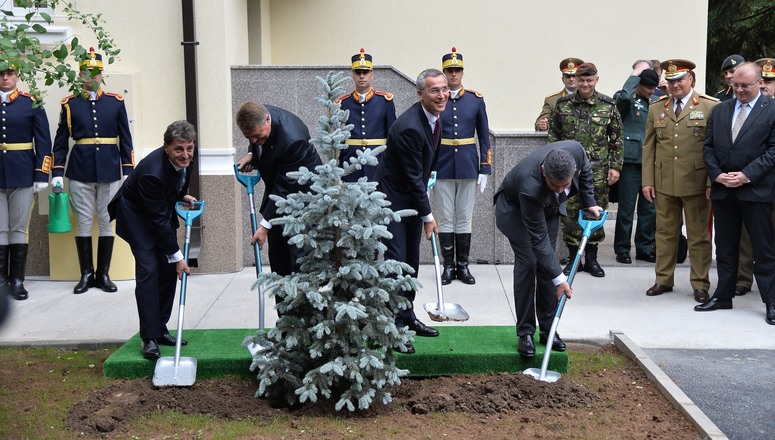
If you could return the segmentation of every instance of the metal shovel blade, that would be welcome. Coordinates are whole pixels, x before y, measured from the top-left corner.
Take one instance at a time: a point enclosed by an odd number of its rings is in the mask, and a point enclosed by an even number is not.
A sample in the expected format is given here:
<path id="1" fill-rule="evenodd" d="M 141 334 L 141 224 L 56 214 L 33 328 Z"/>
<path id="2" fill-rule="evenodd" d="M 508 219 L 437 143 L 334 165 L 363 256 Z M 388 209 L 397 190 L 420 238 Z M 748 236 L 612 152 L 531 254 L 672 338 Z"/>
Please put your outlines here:
<path id="1" fill-rule="evenodd" d="M 561 375 L 559 372 L 549 370 L 545 372 L 545 374 L 542 378 L 541 369 L 537 368 L 529 368 L 525 370 L 524 369 L 523 374 L 530 376 L 537 380 L 551 383 L 556 382 L 560 379 Z"/>
<path id="2" fill-rule="evenodd" d="M 153 385 L 158 387 L 169 386 L 191 386 L 195 383 L 197 366 L 197 360 L 192 357 L 180 357 L 177 365 L 176 365 L 174 356 L 166 356 L 158 359 L 153 376 Z"/>
<path id="3" fill-rule="evenodd" d="M 451 321 L 466 321 L 470 318 L 468 314 L 459 304 L 449 303 L 427 303 L 423 305 L 426 312 L 427 312 L 431 320 L 438 322 Z"/>

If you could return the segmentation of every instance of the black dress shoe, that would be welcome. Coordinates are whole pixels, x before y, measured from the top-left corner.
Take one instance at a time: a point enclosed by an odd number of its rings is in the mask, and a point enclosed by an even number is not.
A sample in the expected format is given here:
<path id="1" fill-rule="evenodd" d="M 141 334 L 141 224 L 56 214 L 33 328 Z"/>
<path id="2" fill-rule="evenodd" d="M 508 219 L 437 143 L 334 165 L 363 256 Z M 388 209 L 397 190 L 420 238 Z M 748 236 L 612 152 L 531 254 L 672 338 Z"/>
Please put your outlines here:
<path id="1" fill-rule="evenodd" d="M 647 262 L 654 263 L 656 262 L 656 258 L 655 254 L 651 253 L 643 254 L 645 253 L 636 253 L 636 260 L 646 261 Z"/>
<path id="2" fill-rule="evenodd" d="M 646 291 L 646 295 L 649 296 L 655 296 L 660 295 L 667 292 L 672 292 L 674 288 L 670 286 L 666 286 L 656 283 L 653 286 Z"/>
<path id="3" fill-rule="evenodd" d="M 143 356 L 147 359 L 156 359 L 160 357 L 160 351 L 158 345 L 154 339 L 142 339 L 142 350 Z"/>
<path id="4" fill-rule="evenodd" d="M 176 344 L 176 338 L 171 335 L 172 334 L 166 333 L 160 337 L 156 339 L 157 343 L 157 344 L 161 345 L 170 346 L 175 346 Z M 184 346 L 188 344 L 187 340 L 183 339 L 181 341 L 181 345 Z"/>
<path id="5" fill-rule="evenodd" d="M 456 277 L 455 276 L 455 267 L 453 266 L 444 266 L 443 271 L 441 275 L 441 281 L 442 285 L 447 285 L 451 283 Z"/>
<path id="6" fill-rule="evenodd" d="M 405 349 L 398 348 L 398 352 L 405 354 L 412 354 L 416 353 L 416 351 L 411 341 L 408 341 L 405 345 Z"/>
<path id="7" fill-rule="evenodd" d="M 531 358 L 535 356 L 535 347 L 532 335 L 528 334 L 519 337 L 518 348 L 518 352 L 520 356 L 527 358 Z"/>
<path id="8" fill-rule="evenodd" d="M 735 289 L 735 296 L 742 296 L 746 294 L 746 293 L 750 291 L 750 289 L 749 287 L 741 286 L 736 286 Z"/>
<path id="9" fill-rule="evenodd" d="M 616 255 L 616 260 L 618 263 L 627 264 L 631 264 L 632 262 L 630 255 L 626 252 L 621 252 Z"/>
<path id="10" fill-rule="evenodd" d="M 694 311 L 711 311 L 725 309 L 732 309 L 733 307 L 732 299 L 724 300 L 713 297 L 708 301 L 703 304 L 698 305 L 694 307 Z"/>
<path id="11" fill-rule="evenodd" d="M 457 265 L 455 277 L 461 281 L 465 284 L 471 285 L 476 283 L 474 276 L 470 272 L 467 263 L 462 266 L 459 262 Z"/>
<path id="12" fill-rule="evenodd" d="M 416 319 L 408 326 L 409 330 L 415 331 L 416 335 L 426 337 L 434 337 L 439 336 L 439 332 L 435 329 L 426 325 L 417 319 Z"/>
<path id="13" fill-rule="evenodd" d="M 773 303 L 767 303 L 766 306 L 766 322 L 771 325 L 775 325 L 775 302 Z"/>
<path id="14" fill-rule="evenodd" d="M 552 346 L 552 351 L 563 352 L 566 350 L 566 345 L 561 339 L 558 333 L 555 333 Z M 539 342 L 544 345 L 546 345 L 548 341 L 548 332 L 540 332 L 539 337 Z"/>

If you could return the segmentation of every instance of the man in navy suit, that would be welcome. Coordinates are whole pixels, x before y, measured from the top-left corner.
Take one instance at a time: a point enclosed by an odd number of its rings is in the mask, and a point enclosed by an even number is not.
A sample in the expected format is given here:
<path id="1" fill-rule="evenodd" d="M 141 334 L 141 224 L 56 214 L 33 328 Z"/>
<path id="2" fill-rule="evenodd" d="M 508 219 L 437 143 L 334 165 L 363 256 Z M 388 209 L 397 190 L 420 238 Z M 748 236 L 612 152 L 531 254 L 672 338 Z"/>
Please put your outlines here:
<path id="1" fill-rule="evenodd" d="M 391 202 L 391 209 L 395 211 L 406 209 L 415 210 L 418 214 L 402 218 L 400 222 L 391 222 L 387 227 L 393 238 L 384 242 L 386 249 L 384 257 L 406 263 L 413 268 L 415 278 L 418 274 L 420 245 L 423 233 L 429 240 L 433 232 L 439 232 L 433 216 L 427 193 L 427 185 L 432 171 L 436 165 L 441 137 L 441 127 L 440 114 L 444 111 L 449 95 L 447 79 L 441 71 L 428 68 L 417 77 L 416 85 L 419 101 L 398 117 L 389 132 L 385 151 L 377 171 L 378 190 L 386 194 L 386 198 Z M 438 331 L 422 323 L 416 316 L 412 307 L 396 311 L 395 323 L 399 327 L 407 326 L 419 336 L 438 336 Z M 417 294 L 413 291 L 400 291 L 400 295 L 406 297 L 412 304 Z M 414 348 L 410 343 L 404 353 L 415 353 Z"/>
<path id="2" fill-rule="evenodd" d="M 283 276 L 289 275 L 299 269 L 298 259 L 303 255 L 300 248 L 288 245 L 288 237 L 284 237 L 281 226 L 274 226 L 269 222 L 277 216 L 275 202 L 268 196 L 273 195 L 285 198 L 290 194 L 308 190 L 311 184 L 301 185 L 287 175 L 288 172 L 297 171 L 303 166 L 313 171 L 316 166 L 321 164 L 321 160 L 314 146 L 311 142 L 308 128 L 299 117 L 283 109 L 252 102 L 247 102 L 241 106 L 236 115 L 237 126 L 250 143 L 248 154 L 239 161 L 239 171 L 249 172 L 257 168 L 265 185 L 262 202 L 259 209 L 262 218 L 259 226 L 251 241 L 256 242 L 261 246 L 268 240 L 269 244 L 269 258 L 272 271 Z"/>
<path id="3" fill-rule="evenodd" d="M 175 345 L 176 339 L 170 335 L 166 325 L 169 320 L 173 305 L 177 280 L 184 271 L 189 274 L 189 268 L 178 245 L 176 230 L 179 226 L 175 208 L 176 201 L 183 201 L 192 206 L 196 199 L 187 194 L 191 174 L 186 171 L 195 156 L 196 133 L 193 125 L 185 121 L 177 121 L 168 126 L 164 135 L 164 146 L 153 151 L 138 164 L 133 173 L 129 175 L 107 207 L 111 220 L 116 219 L 116 233 L 129 244 L 135 259 L 136 286 L 135 293 L 139 317 L 143 356 L 151 360 L 160 357 L 159 345 Z"/>
<path id="4" fill-rule="evenodd" d="M 514 272 L 514 294 L 517 318 L 518 353 L 527 359 L 536 355 L 533 337 L 536 327 L 536 311 L 540 328 L 540 342 L 545 344 L 560 298 L 564 292 L 570 299 L 572 292 L 555 252 L 560 215 L 578 216 L 578 213 L 566 213 L 565 201 L 569 196 L 578 195 L 582 206 L 596 217 L 602 208 L 596 206 L 591 165 L 581 144 L 573 139 L 552 143 L 530 154 L 516 165 L 504 178 L 494 197 L 496 209 L 496 226 L 509 240 L 515 255 Z M 566 347 L 559 335 L 555 334 L 552 350 L 564 351 Z"/>
<path id="5" fill-rule="evenodd" d="M 743 63 L 735 70 L 731 85 L 734 90 L 736 99 L 727 100 L 715 107 L 710 118 L 703 149 L 704 159 L 711 184 L 711 198 L 715 219 L 716 232 L 715 236 L 718 284 L 713 296 L 705 303 L 695 306 L 695 311 L 711 311 L 721 309 L 731 309 L 736 285 L 741 227 L 743 223 L 751 236 L 754 261 L 754 274 L 765 308 L 766 322 L 775 326 L 775 235 L 773 231 L 772 212 L 775 195 L 775 180 L 771 177 L 775 166 L 775 100 L 760 94 L 761 78 L 761 69 L 754 63 Z"/>

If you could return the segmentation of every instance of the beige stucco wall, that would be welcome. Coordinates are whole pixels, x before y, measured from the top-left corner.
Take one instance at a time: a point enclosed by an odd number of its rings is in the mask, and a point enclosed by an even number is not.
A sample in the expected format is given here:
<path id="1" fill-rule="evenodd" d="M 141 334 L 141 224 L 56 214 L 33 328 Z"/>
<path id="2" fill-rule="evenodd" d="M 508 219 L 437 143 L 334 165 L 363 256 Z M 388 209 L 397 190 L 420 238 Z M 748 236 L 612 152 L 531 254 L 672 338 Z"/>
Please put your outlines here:
<path id="1" fill-rule="evenodd" d="M 640 58 L 685 58 L 697 62 L 698 84 L 703 84 L 706 53 L 707 0 L 691 0 L 680 2 L 629 0 L 601 0 L 581 2 L 574 0 L 531 1 L 525 0 L 490 0 L 484 1 L 452 0 L 316 0 L 271 0 L 272 64 L 345 64 L 362 46 L 374 56 L 376 63 L 391 65 L 413 77 L 427 67 L 439 68 L 441 56 L 455 46 L 464 56 L 466 72 L 463 84 L 485 93 L 491 129 L 532 129 L 545 95 L 562 89 L 558 64 L 563 57 L 574 56 L 596 63 L 600 73 L 599 91 L 612 95 L 626 80 L 634 60 Z M 671 29 L 677 25 L 681 26 L 680 33 Z"/>

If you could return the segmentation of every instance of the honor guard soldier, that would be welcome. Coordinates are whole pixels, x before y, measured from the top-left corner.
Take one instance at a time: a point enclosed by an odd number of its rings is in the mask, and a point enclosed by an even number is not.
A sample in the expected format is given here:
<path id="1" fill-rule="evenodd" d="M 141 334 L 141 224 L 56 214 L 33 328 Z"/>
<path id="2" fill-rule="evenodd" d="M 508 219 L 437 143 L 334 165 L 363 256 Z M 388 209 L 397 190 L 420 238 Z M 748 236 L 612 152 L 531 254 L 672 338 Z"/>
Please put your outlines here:
<path id="1" fill-rule="evenodd" d="M 0 108 L 2 112 L 0 150 L 0 285 L 9 285 L 9 294 L 18 301 L 28 299 L 28 293 L 24 287 L 26 261 L 28 250 L 28 227 L 33 204 L 33 194 L 47 187 L 52 158 L 51 153 L 51 141 L 46 113 L 42 107 L 35 107 L 31 96 L 17 89 L 18 75 L 17 70 L 3 62 L 0 66 Z"/>
<path id="2" fill-rule="evenodd" d="M 654 296 L 673 291 L 674 276 L 682 219 L 685 219 L 691 268 L 690 277 L 695 301 L 703 303 L 709 299 L 708 290 L 710 286 L 709 273 L 712 257 L 712 249 L 708 225 L 710 213 L 710 202 L 706 197 L 709 191 L 709 184 L 703 156 L 703 147 L 708 119 L 713 108 L 719 101 L 715 98 L 695 92 L 694 62 L 673 58 L 662 63 L 670 94 L 650 105 L 647 119 L 642 162 L 642 191 L 647 200 L 654 202 L 656 213 L 656 241 L 655 284 L 645 292 L 647 296 Z"/>
<path id="3" fill-rule="evenodd" d="M 452 52 L 442 56 L 442 69 L 447 77 L 450 97 L 441 116 L 442 137 L 437 166 L 437 181 L 434 191 L 439 211 L 439 235 L 444 263 L 444 270 L 442 274 L 442 284 L 448 284 L 456 278 L 467 284 L 475 284 L 475 279 L 470 272 L 468 260 L 471 242 L 473 212 L 476 196 L 477 184 L 480 192 L 484 192 L 492 165 L 490 146 L 488 120 L 484 99 L 481 93 L 471 89 L 463 89 L 462 82 L 464 71 L 463 56 L 453 47 Z"/>
<path id="4" fill-rule="evenodd" d="M 352 77 L 355 84 L 355 89 L 352 93 L 341 96 L 336 102 L 340 104 L 342 110 L 349 110 L 349 118 L 347 123 L 354 126 L 351 132 L 351 137 L 345 141 L 349 148 L 340 152 L 340 166 L 357 156 L 357 152 L 385 145 L 388 132 L 396 118 L 395 106 L 392 93 L 377 91 L 372 88 L 372 82 L 374 78 L 372 56 L 367 54 L 362 47 L 359 53 L 352 57 Z M 354 170 L 341 178 L 347 182 L 354 182 L 365 175 L 369 181 L 374 181 L 377 166 L 368 165 L 358 170 Z M 381 159 L 381 154 L 376 157 Z"/>
<path id="5" fill-rule="evenodd" d="M 763 58 L 756 61 L 756 63 L 762 68 L 762 83 L 761 90 L 763 95 L 769 97 L 775 97 L 775 59 L 771 58 Z"/>
<path id="6" fill-rule="evenodd" d="M 729 99 L 733 99 L 735 97 L 733 89 L 731 86 L 731 82 L 735 71 L 738 66 L 745 62 L 744 58 L 740 55 L 734 54 L 725 58 L 722 64 L 721 69 L 722 74 L 724 77 L 724 82 L 726 86 L 723 89 L 716 93 L 715 97 L 721 101 L 725 101 Z"/>
<path id="7" fill-rule="evenodd" d="M 120 187 L 122 174 L 127 177 L 133 169 L 134 163 L 132 140 L 123 96 L 105 91 L 101 88 L 103 65 L 102 56 L 92 48 L 87 59 L 80 63 L 80 77 L 85 78 L 84 91 L 77 96 L 71 95 L 61 100 L 60 120 L 54 141 L 54 163 L 52 184 L 62 183 L 62 174 L 69 179 L 71 202 L 77 217 L 78 225 L 75 239 L 80 268 L 81 277 L 74 289 L 75 294 L 83 293 L 91 287 L 98 287 L 107 292 L 114 292 L 118 290 L 108 277 L 114 240 L 113 231 L 106 206 Z M 96 277 L 92 259 L 92 226 L 95 212 L 98 218 L 99 232 Z M 69 137 L 75 141 L 65 170 L 69 147 Z"/>
<path id="8" fill-rule="evenodd" d="M 559 65 L 562 75 L 561 79 L 564 85 L 563 90 L 552 94 L 545 97 L 542 109 L 535 123 L 535 131 L 548 131 L 549 119 L 558 99 L 569 95 L 576 91 L 575 71 L 578 66 L 585 62 L 578 58 L 566 58 L 561 61 Z"/>

